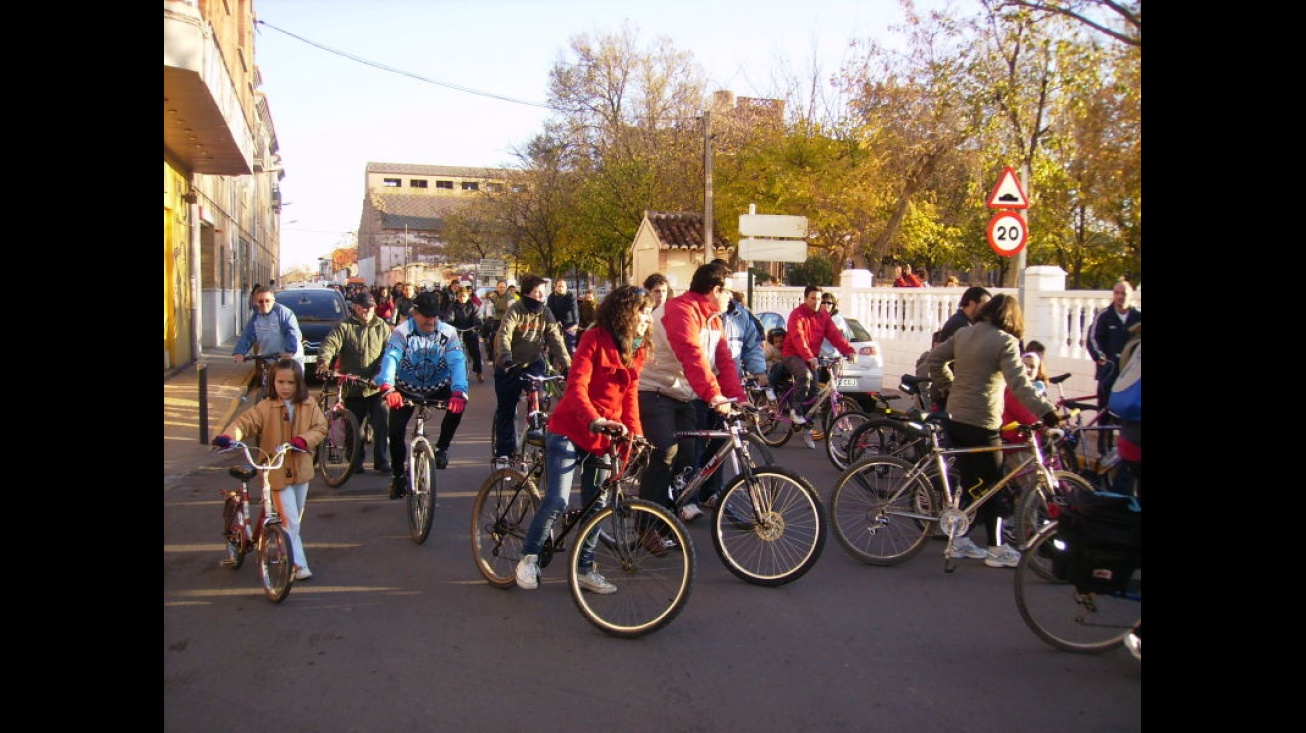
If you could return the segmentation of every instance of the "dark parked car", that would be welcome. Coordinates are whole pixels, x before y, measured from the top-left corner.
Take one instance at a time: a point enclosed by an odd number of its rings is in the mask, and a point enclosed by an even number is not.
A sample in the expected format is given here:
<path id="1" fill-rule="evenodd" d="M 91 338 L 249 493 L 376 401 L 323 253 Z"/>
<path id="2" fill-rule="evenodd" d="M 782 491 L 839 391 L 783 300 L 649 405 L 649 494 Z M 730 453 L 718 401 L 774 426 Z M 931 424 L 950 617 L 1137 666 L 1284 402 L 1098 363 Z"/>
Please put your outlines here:
<path id="1" fill-rule="evenodd" d="M 311 380 L 316 369 L 317 356 L 320 345 L 331 329 L 349 313 L 346 302 L 340 292 L 332 288 L 291 288 L 277 292 L 276 301 L 291 309 L 295 314 L 303 336 L 306 377 Z"/>

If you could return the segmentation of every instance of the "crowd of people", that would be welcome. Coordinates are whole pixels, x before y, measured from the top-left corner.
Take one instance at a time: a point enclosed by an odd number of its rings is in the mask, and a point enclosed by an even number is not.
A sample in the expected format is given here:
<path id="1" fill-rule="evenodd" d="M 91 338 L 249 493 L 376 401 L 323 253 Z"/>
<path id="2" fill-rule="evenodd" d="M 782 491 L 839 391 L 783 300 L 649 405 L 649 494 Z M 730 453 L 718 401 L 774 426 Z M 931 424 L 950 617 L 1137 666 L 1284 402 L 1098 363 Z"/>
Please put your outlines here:
<path id="1" fill-rule="evenodd" d="M 435 468 L 444 469 L 469 398 L 469 370 L 482 383 L 486 366 L 493 368 L 495 400 L 492 451 L 495 466 L 507 466 L 519 448 L 514 426 L 527 375 L 544 375 L 549 365 L 568 378 L 565 394 L 550 415 L 545 438 L 546 494 L 532 524 L 516 574 L 519 588 L 538 588 L 540 544 L 568 502 L 573 475 L 579 470 L 583 501 L 597 493 L 605 476 L 598 459 L 614 436 L 630 433 L 644 436 L 653 446 L 639 495 L 674 510 L 667 488 L 697 469 L 716 447 L 675 433 L 718 428 L 734 402 L 746 401 L 745 378 L 765 387 L 790 379 L 794 403 L 781 406 L 797 426 L 804 425 L 804 402 L 817 391 L 819 354 L 836 352 L 851 360 L 856 353 L 838 326 L 838 298 L 811 284 L 783 327 L 766 332 L 730 285 L 732 272 L 724 260 L 699 265 L 684 292 L 675 294 L 666 276 L 655 272 L 640 285 L 618 286 L 599 304 L 592 293 L 571 294 L 566 283 L 527 273 L 519 282 L 503 279 L 482 299 L 458 277 L 443 287 L 419 290 L 413 283 L 347 289 L 350 312 L 319 346 L 318 376 L 335 371 L 361 378 L 343 384 L 345 406 L 374 432 L 372 469 L 391 474 L 389 498 L 404 497 L 407 485 L 405 432 L 415 397 L 446 400 L 447 406 L 435 447 Z M 1008 419 L 1058 426 L 1062 417 L 1046 391 L 1045 351 L 1037 341 L 1024 342 L 1024 317 L 1016 297 L 975 286 L 961 292 L 957 310 L 934 335 L 932 347 L 918 360 L 918 373 L 930 376 L 933 408 L 948 411 L 947 438 L 957 447 L 998 445 Z M 232 352 L 237 363 L 253 351 L 278 354 L 269 397 L 246 412 L 214 444 L 256 434 L 265 449 L 287 441 L 308 452 L 325 438 L 326 418 L 306 392 L 301 334 L 293 312 L 277 303 L 274 287 L 257 286 L 249 297 L 253 311 Z M 1139 394 L 1141 311 L 1130 303 L 1133 287 L 1123 279 L 1114 286 L 1112 304 L 1095 315 L 1087 346 L 1097 366 L 1099 405 L 1125 401 L 1113 387 L 1125 364 L 1133 363 L 1125 383 Z M 305 452 L 287 459 L 287 470 L 272 477 L 297 557 L 296 579 L 311 579 L 298 524 L 314 464 Z M 953 557 L 981 559 L 990 567 L 1016 567 L 1021 554 L 1004 542 L 997 523 L 1006 509 L 1000 501 L 981 506 L 980 518 L 987 535 L 983 548 L 966 535 L 953 542 Z M 957 468 L 967 493 L 1002 476 L 1000 453 L 958 455 Z M 1141 396 L 1131 396 L 1119 448 L 1136 481 L 1141 479 Z M 619 590 L 592 567 L 594 537 L 581 544 L 582 587 L 597 594 Z M 721 488 L 718 478 L 680 509 L 681 520 L 695 521 Z M 662 555 L 675 549 L 673 539 L 650 535 L 643 539 L 650 552 Z M 925 286 L 909 265 L 897 268 L 895 286 Z M 362 472 L 365 458 L 359 450 L 354 470 Z"/>

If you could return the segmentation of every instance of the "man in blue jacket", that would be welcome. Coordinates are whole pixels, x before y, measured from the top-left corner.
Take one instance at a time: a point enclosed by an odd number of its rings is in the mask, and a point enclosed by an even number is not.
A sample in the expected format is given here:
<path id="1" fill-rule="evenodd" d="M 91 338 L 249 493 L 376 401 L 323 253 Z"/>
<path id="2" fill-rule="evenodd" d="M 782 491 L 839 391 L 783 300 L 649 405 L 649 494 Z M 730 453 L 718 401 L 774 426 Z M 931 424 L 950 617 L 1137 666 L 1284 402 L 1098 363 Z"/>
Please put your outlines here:
<path id="1" fill-rule="evenodd" d="M 283 305 L 276 303 L 273 288 L 264 286 L 256 289 L 252 297 L 255 310 L 251 316 L 233 350 L 234 362 L 241 363 L 256 343 L 259 347 L 259 354 L 277 353 L 283 358 L 292 358 L 303 367 L 304 357 L 301 331 L 294 312 Z"/>
<path id="2" fill-rule="evenodd" d="M 389 499 L 398 499 L 406 494 L 407 478 L 406 429 L 415 407 L 404 403 L 403 393 L 434 399 L 448 399 L 448 405 L 435 446 L 435 464 L 437 469 L 444 469 L 448 463 L 447 451 L 460 423 L 466 406 L 468 385 L 462 342 L 456 329 L 441 321 L 441 298 L 437 292 L 427 291 L 416 295 L 409 317 L 394 329 L 382 352 L 380 373 L 375 379 L 390 410 L 388 432 L 392 472 Z"/>

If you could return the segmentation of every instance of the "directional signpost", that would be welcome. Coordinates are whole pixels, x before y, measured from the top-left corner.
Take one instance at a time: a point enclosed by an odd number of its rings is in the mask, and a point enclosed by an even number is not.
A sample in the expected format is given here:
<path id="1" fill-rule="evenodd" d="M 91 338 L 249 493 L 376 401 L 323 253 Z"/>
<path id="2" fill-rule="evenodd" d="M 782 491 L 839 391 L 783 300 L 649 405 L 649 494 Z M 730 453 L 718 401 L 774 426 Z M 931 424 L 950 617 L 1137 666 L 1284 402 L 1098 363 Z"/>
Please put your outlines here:
<path id="1" fill-rule="evenodd" d="M 738 256 L 744 263 L 746 272 L 750 270 L 750 263 L 755 261 L 776 262 L 804 262 L 807 258 L 807 246 L 808 222 L 805 216 L 779 215 L 757 215 L 755 204 L 750 204 L 749 214 L 739 215 L 739 232 L 744 238 L 739 243 Z M 750 273 L 747 289 L 747 306 L 752 307 L 752 278 Z"/>

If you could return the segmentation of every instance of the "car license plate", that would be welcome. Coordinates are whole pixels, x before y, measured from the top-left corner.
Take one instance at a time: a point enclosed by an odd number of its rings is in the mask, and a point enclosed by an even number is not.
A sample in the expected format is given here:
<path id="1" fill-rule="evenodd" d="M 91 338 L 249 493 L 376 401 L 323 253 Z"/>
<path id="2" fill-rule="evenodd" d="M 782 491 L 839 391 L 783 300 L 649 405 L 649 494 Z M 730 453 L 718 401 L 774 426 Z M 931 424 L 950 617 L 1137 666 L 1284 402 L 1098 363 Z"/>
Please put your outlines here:
<path id="1" fill-rule="evenodd" d="M 838 378 L 836 381 L 836 387 L 841 388 L 857 388 L 859 379 L 854 378 Z"/>
<path id="2" fill-rule="evenodd" d="M 305 363 L 308 364 L 315 363 L 317 360 L 317 355 L 306 355 L 304 358 Z"/>

